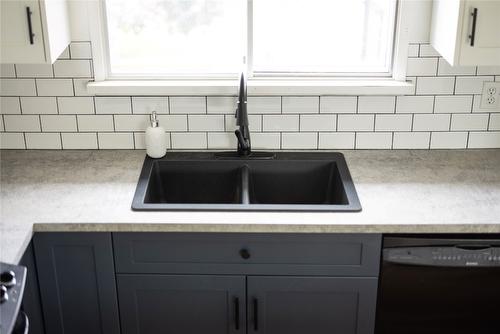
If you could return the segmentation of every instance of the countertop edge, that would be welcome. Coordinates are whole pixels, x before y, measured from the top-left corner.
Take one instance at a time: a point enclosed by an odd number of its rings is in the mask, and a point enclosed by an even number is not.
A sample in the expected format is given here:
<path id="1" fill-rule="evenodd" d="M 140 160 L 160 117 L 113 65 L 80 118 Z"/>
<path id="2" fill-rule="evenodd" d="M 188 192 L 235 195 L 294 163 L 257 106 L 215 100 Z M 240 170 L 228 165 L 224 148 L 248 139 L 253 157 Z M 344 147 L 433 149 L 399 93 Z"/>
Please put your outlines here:
<path id="1" fill-rule="evenodd" d="M 293 224 L 200 224 L 184 223 L 180 224 L 158 223 L 72 223 L 68 224 L 62 223 L 35 223 L 33 226 L 33 233 L 42 232 L 191 232 L 214 233 L 500 233 L 500 224 L 397 224 Z"/>

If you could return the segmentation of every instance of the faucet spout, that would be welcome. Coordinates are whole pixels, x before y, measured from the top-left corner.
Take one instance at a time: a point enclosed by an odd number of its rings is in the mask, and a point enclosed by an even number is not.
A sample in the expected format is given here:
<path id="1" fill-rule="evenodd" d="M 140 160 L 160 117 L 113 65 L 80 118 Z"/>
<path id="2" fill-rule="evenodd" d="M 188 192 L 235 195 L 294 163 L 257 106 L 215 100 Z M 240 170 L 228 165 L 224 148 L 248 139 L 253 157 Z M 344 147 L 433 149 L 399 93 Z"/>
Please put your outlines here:
<path id="1" fill-rule="evenodd" d="M 239 86 L 239 93 L 237 107 L 235 116 L 236 118 L 236 124 L 239 128 L 235 132 L 238 142 L 238 154 L 241 156 L 249 156 L 251 153 L 251 146 L 249 126 L 248 118 L 247 105 L 247 82 L 244 70 L 242 72 L 240 77 Z"/>

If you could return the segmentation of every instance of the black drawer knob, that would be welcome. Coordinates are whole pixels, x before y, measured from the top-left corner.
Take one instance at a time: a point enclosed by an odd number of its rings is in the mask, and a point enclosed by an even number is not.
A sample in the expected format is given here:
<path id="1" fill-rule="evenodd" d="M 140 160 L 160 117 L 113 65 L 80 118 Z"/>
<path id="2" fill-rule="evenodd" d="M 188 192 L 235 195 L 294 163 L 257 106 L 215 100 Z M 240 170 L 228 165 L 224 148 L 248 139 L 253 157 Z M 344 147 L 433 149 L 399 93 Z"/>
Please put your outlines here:
<path id="1" fill-rule="evenodd" d="M 245 260 L 250 258 L 250 254 L 248 250 L 246 249 L 241 249 L 239 253 L 240 253 L 240 255 L 244 260 L 245 258 Z"/>

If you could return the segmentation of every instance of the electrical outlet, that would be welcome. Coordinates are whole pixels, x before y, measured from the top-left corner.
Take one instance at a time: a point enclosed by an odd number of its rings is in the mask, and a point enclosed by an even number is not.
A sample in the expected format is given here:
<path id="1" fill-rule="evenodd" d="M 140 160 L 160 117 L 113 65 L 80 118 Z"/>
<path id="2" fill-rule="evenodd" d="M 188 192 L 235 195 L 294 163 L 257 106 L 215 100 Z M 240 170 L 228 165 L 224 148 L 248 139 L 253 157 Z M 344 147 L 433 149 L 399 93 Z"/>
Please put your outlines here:
<path id="1" fill-rule="evenodd" d="M 500 110 L 500 82 L 484 82 L 483 87 L 481 99 L 481 109 L 496 110 Z"/>

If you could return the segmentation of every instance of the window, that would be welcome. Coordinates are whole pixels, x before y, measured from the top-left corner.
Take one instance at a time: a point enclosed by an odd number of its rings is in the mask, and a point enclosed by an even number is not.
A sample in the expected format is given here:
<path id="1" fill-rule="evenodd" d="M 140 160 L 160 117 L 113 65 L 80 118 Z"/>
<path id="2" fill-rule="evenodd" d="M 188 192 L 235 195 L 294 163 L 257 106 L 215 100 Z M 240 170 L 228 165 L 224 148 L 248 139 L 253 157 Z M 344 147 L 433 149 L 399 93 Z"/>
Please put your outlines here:
<path id="1" fill-rule="evenodd" d="M 393 50 L 396 20 L 396 0 L 143 0 L 104 0 L 105 42 L 105 55 L 108 78 L 232 77 L 241 70 L 245 58 L 251 77 L 330 76 L 391 76 L 394 54 Z"/>

